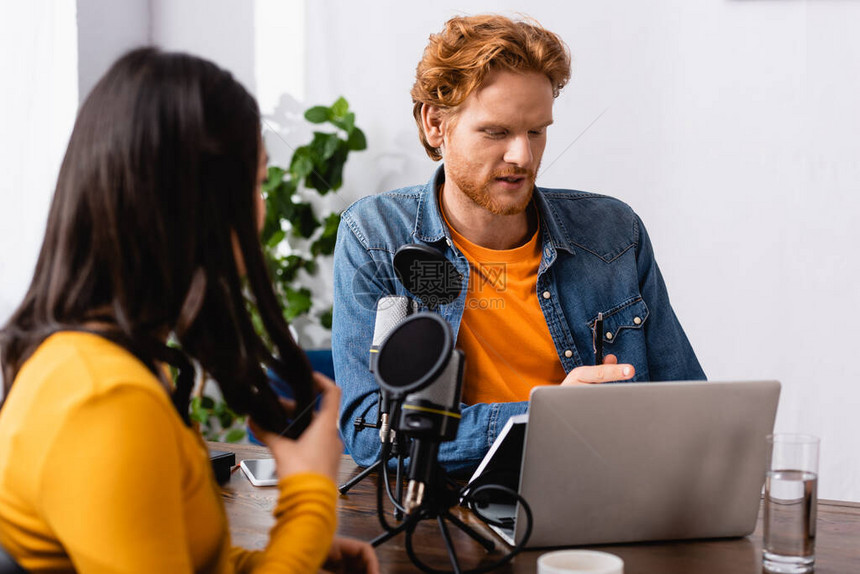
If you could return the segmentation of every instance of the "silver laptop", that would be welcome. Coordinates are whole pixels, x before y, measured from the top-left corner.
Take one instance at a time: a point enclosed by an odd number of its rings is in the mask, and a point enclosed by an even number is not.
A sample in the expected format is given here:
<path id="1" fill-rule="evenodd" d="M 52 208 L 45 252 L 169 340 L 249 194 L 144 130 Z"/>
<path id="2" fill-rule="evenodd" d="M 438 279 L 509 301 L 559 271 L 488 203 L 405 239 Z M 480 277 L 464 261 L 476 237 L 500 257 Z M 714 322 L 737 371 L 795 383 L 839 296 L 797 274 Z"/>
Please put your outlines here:
<path id="1" fill-rule="evenodd" d="M 749 382 L 688 382 L 611 384 L 570 387 L 539 387 L 532 390 L 528 415 L 510 420 L 471 480 L 514 485 L 532 508 L 533 522 L 528 548 L 697 538 L 742 537 L 754 531 L 765 476 L 766 436 L 772 432 L 780 390 L 778 381 Z M 504 525 L 493 529 L 509 544 L 521 542 L 526 526 L 525 512 L 511 500 L 493 500 L 480 511 Z"/>

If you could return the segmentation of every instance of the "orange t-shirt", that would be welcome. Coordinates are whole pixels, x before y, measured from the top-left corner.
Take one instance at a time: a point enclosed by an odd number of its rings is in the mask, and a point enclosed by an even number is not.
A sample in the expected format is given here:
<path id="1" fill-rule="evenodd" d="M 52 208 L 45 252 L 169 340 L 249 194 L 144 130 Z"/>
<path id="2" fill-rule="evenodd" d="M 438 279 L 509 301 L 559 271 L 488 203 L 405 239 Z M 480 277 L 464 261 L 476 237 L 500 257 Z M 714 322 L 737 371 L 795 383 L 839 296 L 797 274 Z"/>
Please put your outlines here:
<path id="1" fill-rule="evenodd" d="M 534 386 L 561 382 L 566 374 L 561 363 L 540 306 L 536 291 L 537 274 L 541 259 L 541 249 L 538 230 L 526 244 L 510 250 L 492 250 L 473 244 L 449 226 L 454 244 L 466 257 L 470 265 L 470 275 L 465 307 L 460 326 L 457 345 L 466 355 L 463 400 L 466 404 L 521 401 L 528 400 L 530 391 Z"/>

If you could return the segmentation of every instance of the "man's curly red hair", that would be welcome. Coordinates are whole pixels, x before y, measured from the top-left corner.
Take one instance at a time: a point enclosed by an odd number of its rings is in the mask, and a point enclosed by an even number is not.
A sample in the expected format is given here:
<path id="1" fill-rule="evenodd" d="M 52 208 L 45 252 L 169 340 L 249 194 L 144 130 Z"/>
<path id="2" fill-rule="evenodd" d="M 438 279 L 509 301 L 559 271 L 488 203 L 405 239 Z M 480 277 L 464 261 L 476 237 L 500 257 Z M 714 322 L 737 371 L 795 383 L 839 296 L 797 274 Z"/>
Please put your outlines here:
<path id="1" fill-rule="evenodd" d="M 559 36 L 547 30 L 533 20 L 516 21 L 502 15 L 479 15 L 464 17 L 455 17 L 447 21 L 442 32 L 431 35 L 416 71 L 416 80 L 412 88 L 413 115 L 418 125 L 420 139 L 430 157 L 439 161 L 442 157 L 439 149 L 430 145 L 424 132 L 421 116 L 422 108 L 427 104 L 453 114 L 467 97 L 482 85 L 487 75 L 494 71 L 537 72 L 545 75 L 552 85 L 553 95 L 557 97 L 570 78 L 570 57 L 567 47 Z"/>

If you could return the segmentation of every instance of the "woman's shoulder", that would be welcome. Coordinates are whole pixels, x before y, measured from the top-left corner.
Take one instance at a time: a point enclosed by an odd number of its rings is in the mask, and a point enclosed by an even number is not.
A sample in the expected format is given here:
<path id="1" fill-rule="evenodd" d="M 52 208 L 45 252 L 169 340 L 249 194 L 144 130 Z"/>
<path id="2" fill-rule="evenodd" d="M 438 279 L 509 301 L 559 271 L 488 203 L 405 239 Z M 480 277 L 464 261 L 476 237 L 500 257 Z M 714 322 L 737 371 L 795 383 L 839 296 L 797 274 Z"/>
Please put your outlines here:
<path id="1" fill-rule="evenodd" d="M 92 333 L 64 331 L 49 336 L 22 366 L 7 398 L 4 410 L 26 412 L 41 418 L 61 418 L 70 411 L 88 403 L 107 401 L 124 395 L 147 396 L 147 408 L 158 410 L 173 410 L 172 402 L 164 386 L 154 374 L 130 352 L 121 346 Z"/>
<path id="2" fill-rule="evenodd" d="M 18 378 L 31 384 L 35 380 L 47 383 L 57 380 L 63 385 L 65 396 L 77 392 L 88 394 L 109 392 L 120 386 L 132 386 L 166 395 L 163 385 L 144 364 L 125 348 L 96 334 L 86 332 L 64 331 L 49 336 L 22 366 Z"/>
<path id="3" fill-rule="evenodd" d="M 79 456 L 84 460 L 96 453 L 110 453 L 114 458 L 130 453 L 140 456 L 149 448 L 157 459 L 169 451 L 185 450 L 184 427 L 174 408 L 167 392 L 157 378 L 133 355 L 121 347 L 96 335 L 73 332 L 62 332 L 49 336 L 22 366 L 0 412 L 0 449 L 6 449 L 0 457 L 0 468 L 28 469 L 26 475 L 16 471 L 4 478 L 10 480 L 16 476 L 21 497 L 37 501 L 43 479 Z"/>

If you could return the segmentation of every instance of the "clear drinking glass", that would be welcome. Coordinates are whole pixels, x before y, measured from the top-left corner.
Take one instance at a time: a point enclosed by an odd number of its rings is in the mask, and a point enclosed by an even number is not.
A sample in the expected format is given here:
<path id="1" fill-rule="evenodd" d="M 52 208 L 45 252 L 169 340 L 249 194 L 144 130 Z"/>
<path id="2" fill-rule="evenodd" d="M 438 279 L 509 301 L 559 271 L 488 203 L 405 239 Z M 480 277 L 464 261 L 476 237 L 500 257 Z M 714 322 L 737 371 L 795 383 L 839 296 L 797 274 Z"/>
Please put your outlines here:
<path id="1" fill-rule="evenodd" d="M 785 434 L 768 435 L 768 463 L 765 487 L 764 510 L 763 564 L 765 572 L 785 574 L 806 574 L 814 571 L 817 510 L 817 489 L 820 439 L 811 435 Z"/>

